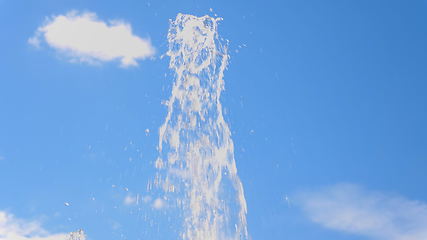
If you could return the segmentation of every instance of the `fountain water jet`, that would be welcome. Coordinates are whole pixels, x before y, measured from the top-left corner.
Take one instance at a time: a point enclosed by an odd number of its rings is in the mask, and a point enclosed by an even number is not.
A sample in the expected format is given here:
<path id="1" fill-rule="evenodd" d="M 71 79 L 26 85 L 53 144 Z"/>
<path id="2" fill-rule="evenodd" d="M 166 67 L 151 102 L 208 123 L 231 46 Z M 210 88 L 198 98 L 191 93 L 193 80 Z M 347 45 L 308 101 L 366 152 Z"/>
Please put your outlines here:
<path id="1" fill-rule="evenodd" d="M 219 39 L 217 31 L 218 23 L 221 19 L 207 16 L 199 17 L 183 14 L 178 14 L 175 20 L 171 21 L 168 36 L 169 46 L 170 68 L 175 71 L 175 80 L 170 98 L 166 103 L 168 111 L 164 124 L 159 128 L 159 157 L 154 164 L 158 170 L 155 180 L 155 184 L 163 193 L 162 201 L 166 202 L 166 206 L 179 212 L 183 227 L 180 238 L 184 240 L 241 240 L 248 239 L 246 220 L 247 209 L 242 184 L 237 174 L 237 170 L 234 158 L 234 148 L 230 130 L 223 117 L 222 106 L 220 100 L 221 93 L 224 88 L 223 74 L 228 62 L 227 45 Z"/>

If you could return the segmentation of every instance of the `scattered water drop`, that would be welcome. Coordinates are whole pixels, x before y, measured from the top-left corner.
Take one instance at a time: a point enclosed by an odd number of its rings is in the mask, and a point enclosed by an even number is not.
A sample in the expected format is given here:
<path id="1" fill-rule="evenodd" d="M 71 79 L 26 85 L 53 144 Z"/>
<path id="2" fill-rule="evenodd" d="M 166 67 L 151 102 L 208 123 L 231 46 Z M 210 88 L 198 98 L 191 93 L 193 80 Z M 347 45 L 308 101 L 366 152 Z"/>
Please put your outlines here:
<path id="1" fill-rule="evenodd" d="M 68 240 L 86 240 L 86 235 L 82 229 L 79 230 L 74 232 L 69 233 L 67 239 Z"/>

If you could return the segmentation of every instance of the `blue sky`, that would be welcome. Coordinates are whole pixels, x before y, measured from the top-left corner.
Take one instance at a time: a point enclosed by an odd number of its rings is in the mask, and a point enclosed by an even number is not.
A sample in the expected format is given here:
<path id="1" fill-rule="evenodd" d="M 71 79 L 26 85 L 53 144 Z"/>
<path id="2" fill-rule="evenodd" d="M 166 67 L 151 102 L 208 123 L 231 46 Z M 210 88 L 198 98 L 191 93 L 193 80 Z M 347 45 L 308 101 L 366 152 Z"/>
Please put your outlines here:
<path id="1" fill-rule="evenodd" d="M 152 199 L 146 198 L 146 185 L 155 172 L 153 162 L 157 156 L 158 130 L 166 115 L 166 107 L 160 103 L 169 97 L 174 75 L 168 68 L 169 57 L 160 57 L 167 52 L 167 32 L 170 20 L 181 12 L 195 15 L 214 14 L 224 18 L 219 27 L 220 36 L 230 40 L 230 63 L 225 75 L 225 90 L 222 97 L 226 120 L 231 127 L 239 176 L 243 182 L 248 209 L 248 228 L 252 239 L 425 240 L 427 235 L 427 191 L 425 187 L 427 180 L 427 67 L 427 1 L 186 1 L 40 1 L 0 0 L 1 55 L 0 60 L 0 240 L 36 240 L 35 236 L 44 236 L 43 240 L 59 239 L 64 233 L 83 228 L 91 240 L 128 239 L 160 239 L 164 231 L 163 212 L 155 210 Z M 38 30 L 57 16 L 65 16 L 74 10 L 79 14 L 91 12 L 96 15 L 96 19 L 107 23 L 111 20 L 131 26 L 132 34 L 153 47 L 153 52 L 133 51 L 131 57 L 126 50 L 135 46 L 126 42 L 110 58 L 105 55 L 95 55 L 88 59 L 59 50 L 41 38 L 40 46 L 29 40 L 37 35 Z M 143 204 L 134 205 L 135 196 L 141 196 Z M 38 227 L 28 233 L 31 224 Z M 136 61 L 124 61 L 125 56 Z M 102 44 L 88 45 L 101 48 Z"/>

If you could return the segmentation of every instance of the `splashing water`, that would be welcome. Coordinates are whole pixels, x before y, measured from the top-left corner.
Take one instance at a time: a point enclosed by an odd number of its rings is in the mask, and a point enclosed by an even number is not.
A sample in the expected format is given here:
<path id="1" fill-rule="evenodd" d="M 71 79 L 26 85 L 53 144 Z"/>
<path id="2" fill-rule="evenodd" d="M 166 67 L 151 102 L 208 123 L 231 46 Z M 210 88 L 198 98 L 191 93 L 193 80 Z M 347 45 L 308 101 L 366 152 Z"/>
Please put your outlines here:
<path id="1" fill-rule="evenodd" d="M 223 74 L 228 62 L 227 46 L 222 44 L 218 36 L 217 29 L 220 18 L 213 18 L 208 16 L 198 17 L 182 14 L 178 14 L 175 21 L 171 21 L 168 37 L 169 44 L 170 68 L 174 70 L 176 74 L 171 96 L 167 103 L 168 111 L 166 119 L 159 131 L 159 157 L 155 164 L 158 171 L 154 184 L 161 189 L 164 194 L 165 205 L 171 208 L 179 209 L 183 227 L 180 237 L 185 240 L 241 240 L 248 239 L 246 220 L 247 209 L 241 182 L 238 176 L 234 156 L 234 148 L 229 127 L 223 117 L 220 96 L 224 87 Z"/>
<path id="2" fill-rule="evenodd" d="M 86 240 L 86 236 L 83 230 L 81 229 L 79 230 L 78 230 L 74 232 L 69 233 L 66 240 Z"/>

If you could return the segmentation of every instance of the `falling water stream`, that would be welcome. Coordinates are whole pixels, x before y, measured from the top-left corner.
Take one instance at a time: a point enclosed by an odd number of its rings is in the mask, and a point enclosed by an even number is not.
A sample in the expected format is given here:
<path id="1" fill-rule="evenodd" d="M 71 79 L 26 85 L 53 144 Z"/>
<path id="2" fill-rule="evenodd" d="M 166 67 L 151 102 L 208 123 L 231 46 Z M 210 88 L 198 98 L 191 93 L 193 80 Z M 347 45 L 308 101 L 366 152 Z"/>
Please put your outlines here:
<path id="1" fill-rule="evenodd" d="M 182 228 L 179 238 L 185 240 L 241 240 L 248 239 L 246 220 L 247 209 L 242 184 L 238 176 L 234 155 L 234 148 L 230 130 L 224 119 L 220 97 L 224 87 L 223 75 L 228 62 L 227 44 L 218 37 L 218 23 L 221 19 L 208 16 L 199 17 L 183 14 L 178 14 L 175 20 L 171 21 L 168 35 L 169 49 L 167 54 L 170 58 L 170 68 L 175 71 L 175 80 L 170 98 L 166 103 L 168 111 L 164 124 L 159 128 L 159 157 L 155 163 L 157 173 L 154 184 L 163 194 L 162 200 L 167 207 L 179 211 L 178 221 L 182 221 Z"/>

